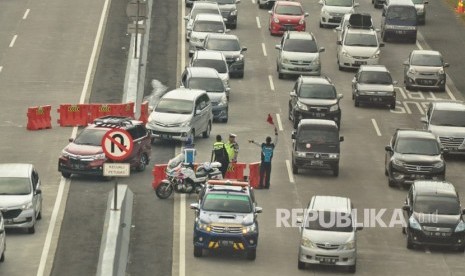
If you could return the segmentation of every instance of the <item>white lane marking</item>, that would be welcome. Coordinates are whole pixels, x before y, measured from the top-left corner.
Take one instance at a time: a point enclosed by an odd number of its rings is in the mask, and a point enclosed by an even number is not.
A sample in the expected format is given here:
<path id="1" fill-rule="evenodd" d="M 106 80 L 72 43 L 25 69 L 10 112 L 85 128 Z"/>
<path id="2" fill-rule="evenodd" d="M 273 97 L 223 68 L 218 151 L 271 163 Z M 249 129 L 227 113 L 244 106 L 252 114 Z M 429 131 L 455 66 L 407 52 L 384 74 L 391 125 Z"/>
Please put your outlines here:
<path id="1" fill-rule="evenodd" d="M 447 85 L 446 86 L 446 92 L 449 96 L 451 99 L 455 101 L 456 99 L 454 95 L 452 93 Z"/>
<path id="2" fill-rule="evenodd" d="M 274 91 L 275 90 L 272 78 L 272 76 L 270 75 L 268 76 L 271 90 Z"/>
<path id="3" fill-rule="evenodd" d="M 3 66 L 0 66 L 0 74 L 2 72 Z"/>
<path id="4" fill-rule="evenodd" d="M 291 164 L 289 160 L 286 160 L 286 165 L 288 173 L 289 179 L 290 182 L 293 183 L 295 182 L 292 171 Z"/>
<path id="5" fill-rule="evenodd" d="M 407 99 L 407 96 L 403 88 L 402 87 L 398 87 L 398 89 L 402 95 L 403 98 L 406 99 Z"/>
<path id="6" fill-rule="evenodd" d="M 417 40 L 416 42 L 416 46 L 421 50 L 423 50 L 423 49 L 419 42 Z"/>
<path id="7" fill-rule="evenodd" d="M 60 182 L 59 188 L 52 215 L 43 249 L 37 273 L 37 276 L 43 276 L 46 264 L 50 249 L 51 239 L 54 233 L 56 221 L 58 214 L 59 209 L 62 201 L 64 186 L 66 182 L 63 177 Z M 97 31 L 95 38 L 93 47 L 84 83 L 79 102 L 80 104 L 84 103 L 85 97 L 87 93 L 90 82 L 90 80 L 93 70 L 97 52 L 100 43 L 102 39 L 102 32 L 104 23 L 108 13 L 109 0 L 105 0 L 100 19 Z M 72 131 L 71 137 L 75 137 L 77 133 L 78 127 L 74 127 Z"/>
<path id="8" fill-rule="evenodd" d="M 56 221 L 62 200 L 65 186 L 67 181 L 66 179 L 62 177 L 60 182 L 59 187 L 52 214 L 44 245 L 37 274 L 39 276 L 40 274 L 40 276 L 44 275 L 45 266 L 50 248 L 52 238 L 55 227 Z"/>
<path id="9" fill-rule="evenodd" d="M 17 38 L 17 35 L 14 35 L 9 45 L 10 48 L 13 47 L 15 42 Z"/>
<path id="10" fill-rule="evenodd" d="M 278 124 L 278 129 L 281 131 L 283 131 L 282 123 L 281 120 L 279 112 L 278 114 L 277 112 L 276 116 Z"/>
<path id="11" fill-rule="evenodd" d="M 425 253 L 430 254 L 431 254 L 431 252 L 429 248 L 425 248 Z"/>
<path id="12" fill-rule="evenodd" d="M 30 11 L 30 9 L 27 9 L 24 14 L 22 19 L 26 19 Z"/>
<path id="13" fill-rule="evenodd" d="M 183 24 L 181 28 L 181 68 L 185 68 L 185 61 L 186 63 L 184 56 L 186 52 L 186 45 L 185 39 L 186 35 L 185 24 Z M 186 10 L 185 5 L 181 5 L 182 7 L 181 15 L 182 17 L 180 18 L 184 18 L 185 16 Z"/>
<path id="14" fill-rule="evenodd" d="M 255 0 L 252 0 L 252 3 L 255 4 L 256 4 Z M 257 1 L 258 1 L 259 0 L 257 0 Z"/>
<path id="15" fill-rule="evenodd" d="M 258 26 L 259 30 L 261 27 L 260 20 L 259 22 L 259 17 L 256 17 L 257 28 Z"/>
<path id="16" fill-rule="evenodd" d="M 376 132 L 378 136 L 382 136 L 376 121 L 373 117 L 371 120 Z"/>
<path id="17" fill-rule="evenodd" d="M 262 43 L 262 47 L 263 53 L 265 57 L 267 56 L 266 47 L 265 49 L 265 45 L 266 44 Z"/>
<path id="18" fill-rule="evenodd" d="M 180 221 L 179 228 L 180 226 L 179 255 L 179 275 L 181 276 L 185 276 L 185 241 L 186 231 L 185 227 L 186 217 L 186 199 L 185 194 L 181 194 L 180 197 Z"/>

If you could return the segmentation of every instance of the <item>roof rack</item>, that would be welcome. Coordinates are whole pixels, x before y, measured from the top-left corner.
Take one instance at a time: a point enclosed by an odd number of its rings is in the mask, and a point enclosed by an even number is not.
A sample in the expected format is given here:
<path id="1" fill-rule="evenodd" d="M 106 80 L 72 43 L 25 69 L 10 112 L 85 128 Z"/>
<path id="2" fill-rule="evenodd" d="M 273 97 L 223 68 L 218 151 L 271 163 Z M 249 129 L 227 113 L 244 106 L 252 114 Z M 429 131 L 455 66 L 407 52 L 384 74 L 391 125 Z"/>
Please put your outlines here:
<path id="1" fill-rule="evenodd" d="M 116 116 L 108 115 L 110 116 L 106 116 L 94 119 L 93 124 L 98 125 L 96 126 L 111 127 L 122 127 L 130 125 L 133 125 L 132 119 L 128 117 L 120 116 Z"/>
<path id="2" fill-rule="evenodd" d="M 371 15 L 367 13 L 355 13 L 350 15 L 349 21 L 348 28 L 367 29 L 374 29 L 374 28 Z"/>

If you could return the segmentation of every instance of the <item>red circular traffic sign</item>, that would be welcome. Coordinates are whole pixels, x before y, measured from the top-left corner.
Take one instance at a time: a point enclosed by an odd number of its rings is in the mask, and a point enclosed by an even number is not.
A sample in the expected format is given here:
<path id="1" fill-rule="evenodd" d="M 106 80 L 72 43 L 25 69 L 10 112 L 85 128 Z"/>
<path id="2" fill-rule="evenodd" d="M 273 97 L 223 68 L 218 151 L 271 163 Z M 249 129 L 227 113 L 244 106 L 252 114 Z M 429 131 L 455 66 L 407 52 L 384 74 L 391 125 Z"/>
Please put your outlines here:
<path id="1" fill-rule="evenodd" d="M 132 136 L 126 130 L 122 129 L 111 129 L 103 136 L 101 144 L 103 150 L 107 158 L 116 161 L 120 161 L 125 159 L 130 156 L 133 150 L 134 146 Z"/>

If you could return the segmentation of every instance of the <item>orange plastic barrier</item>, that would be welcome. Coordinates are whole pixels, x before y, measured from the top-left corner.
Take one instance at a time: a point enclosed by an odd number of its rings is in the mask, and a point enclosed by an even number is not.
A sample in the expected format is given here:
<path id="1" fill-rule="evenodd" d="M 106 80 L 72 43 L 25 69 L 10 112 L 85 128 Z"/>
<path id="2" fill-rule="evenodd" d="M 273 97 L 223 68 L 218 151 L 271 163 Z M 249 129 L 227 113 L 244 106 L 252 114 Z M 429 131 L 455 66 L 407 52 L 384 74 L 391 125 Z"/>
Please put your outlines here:
<path id="1" fill-rule="evenodd" d="M 143 122 L 144 124 L 148 122 L 149 112 L 149 103 L 148 101 L 144 101 L 141 105 L 140 116 L 138 119 L 138 120 Z"/>
<path id="2" fill-rule="evenodd" d="M 259 186 L 260 180 L 260 166 L 261 162 L 257 162 L 253 163 L 250 163 L 249 166 L 249 183 L 251 187 L 256 188 Z"/>
<path id="3" fill-rule="evenodd" d="M 48 105 L 47 106 L 43 106 L 31 107 L 28 108 L 27 116 L 28 120 L 27 125 L 27 129 L 30 130 L 48 129 L 51 128 L 51 117 L 50 113 L 51 111 L 51 107 L 52 106 Z"/>
<path id="4" fill-rule="evenodd" d="M 57 111 L 59 114 L 59 118 L 56 122 L 61 126 L 86 126 L 89 122 L 88 114 L 89 110 L 89 104 L 61 104 Z"/>
<path id="5" fill-rule="evenodd" d="M 91 104 L 90 106 L 90 110 L 89 121 L 91 122 L 98 118 L 106 116 L 118 116 L 120 111 L 120 104 Z"/>
<path id="6" fill-rule="evenodd" d="M 132 102 L 127 103 L 121 104 L 120 111 L 120 116 L 124 116 L 134 118 L 134 103 Z"/>
<path id="7" fill-rule="evenodd" d="M 167 166 L 167 164 L 157 164 L 159 165 L 154 165 L 152 172 L 154 178 L 152 184 L 153 189 L 155 189 L 160 185 L 161 181 L 165 179 L 166 175 L 165 171 Z"/>
<path id="8" fill-rule="evenodd" d="M 247 164 L 238 162 L 236 163 L 230 163 L 230 165 L 225 175 L 225 179 L 235 179 L 240 181 L 244 179 L 244 171 L 246 167 L 246 165 Z"/>

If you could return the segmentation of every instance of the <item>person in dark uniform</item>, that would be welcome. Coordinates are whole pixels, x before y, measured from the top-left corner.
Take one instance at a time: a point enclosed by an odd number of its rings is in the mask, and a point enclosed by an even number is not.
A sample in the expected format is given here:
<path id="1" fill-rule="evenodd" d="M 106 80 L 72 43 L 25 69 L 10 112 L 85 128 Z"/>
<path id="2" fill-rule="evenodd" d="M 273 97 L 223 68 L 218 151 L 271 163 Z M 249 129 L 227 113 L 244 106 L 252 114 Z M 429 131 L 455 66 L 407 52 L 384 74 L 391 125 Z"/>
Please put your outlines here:
<path id="1" fill-rule="evenodd" d="M 229 165 L 229 158 L 225 143 L 222 140 L 221 134 L 216 136 L 216 141 L 213 145 L 212 155 L 211 160 L 221 163 L 221 167 L 220 170 L 222 174 L 223 178 L 224 178 Z"/>
<path id="2" fill-rule="evenodd" d="M 261 147 L 261 156 L 260 173 L 260 177 L 259 188 L 269 189 L 270 185 L 271 167 L 271 162 L 273 157 L 273 153 L 278 140 L 278 133 L 275 127 L 275 138 L 273 142 L 270 136 L 266 137 L 265 143 L 259 144 L 253 140 L 249 140 L 249 142 Z"/>

